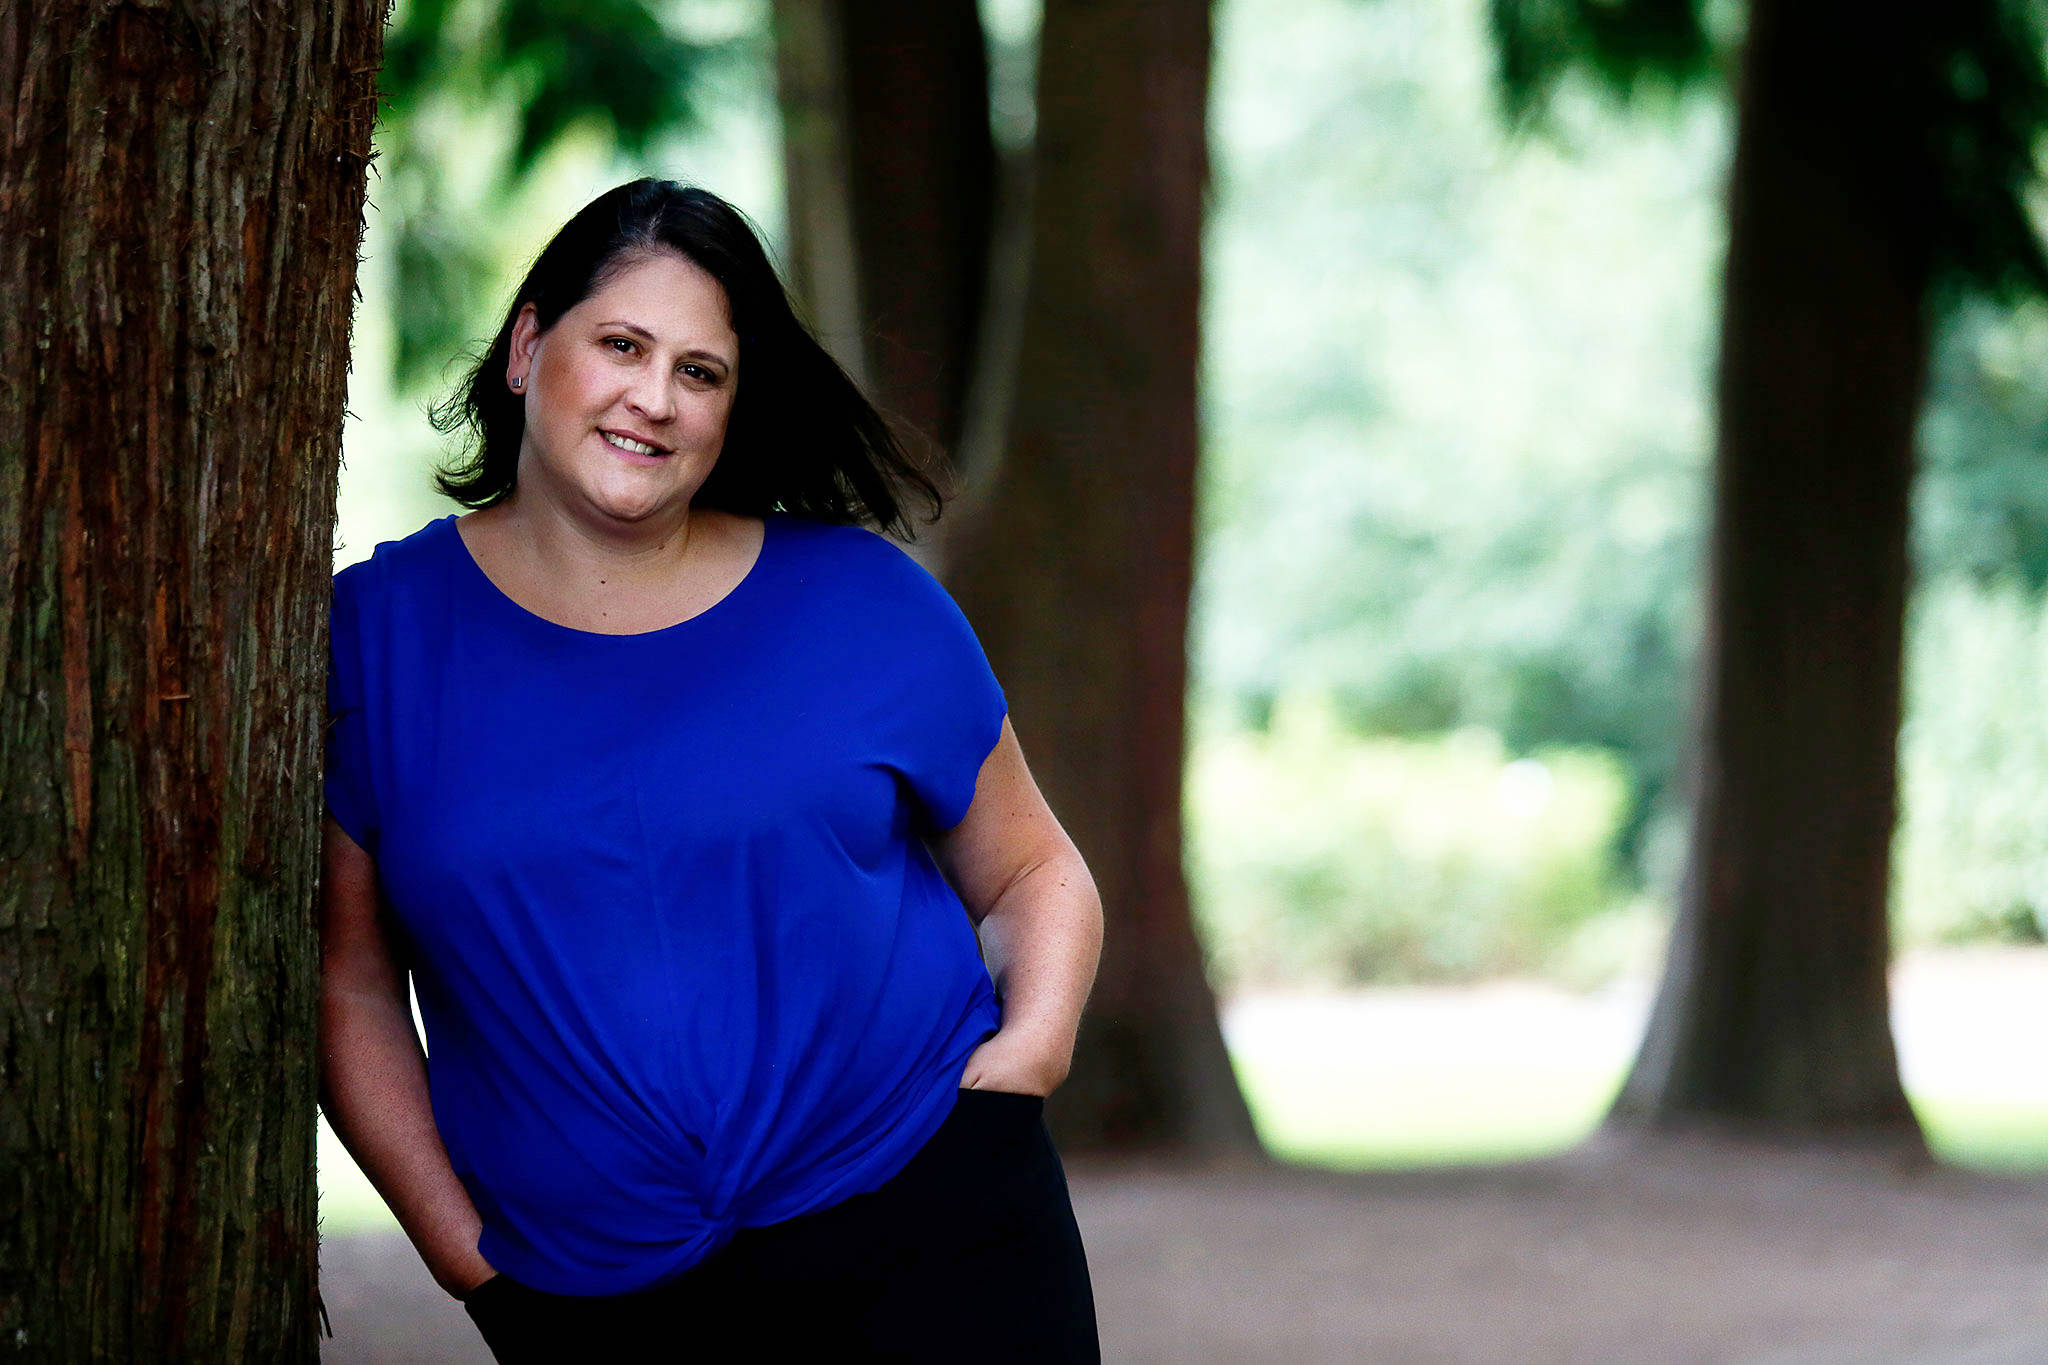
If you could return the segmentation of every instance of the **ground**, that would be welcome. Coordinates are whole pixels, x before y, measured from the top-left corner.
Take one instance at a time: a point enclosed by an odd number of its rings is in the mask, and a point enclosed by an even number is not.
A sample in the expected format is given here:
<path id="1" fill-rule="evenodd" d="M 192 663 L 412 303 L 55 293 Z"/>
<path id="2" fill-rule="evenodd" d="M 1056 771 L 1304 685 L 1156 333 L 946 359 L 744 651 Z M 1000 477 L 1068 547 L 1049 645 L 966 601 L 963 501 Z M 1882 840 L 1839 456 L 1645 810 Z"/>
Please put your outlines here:
<path id="1" fill-rule="evenodd" d="M 1448 1172 L 1343 1174 L 1282 1168 L 1192 1169 L 1074 1166 L 1072 1182 L 1097 1285 L 1105 1361 L 1196 1365 L 1265 1362 L 1726 1362 L 1766 1365 L 1891 1361 L 1900 1365 L 2037 1365 L 2048 1360 L 2048 1180 L 1992 1177 L 1853 1154 L 1800 1152 L 1693 1141 L 1629 1147 L 1594 1146 L 1551 1161 Z M 372 1232 L 330 1241 L 323 1250 L 323 1288 L 335 1334 L 322 1351 L 329 1364 L 489 1362 L 462 1309 L 434 1287 L 401 1235 Z"/>

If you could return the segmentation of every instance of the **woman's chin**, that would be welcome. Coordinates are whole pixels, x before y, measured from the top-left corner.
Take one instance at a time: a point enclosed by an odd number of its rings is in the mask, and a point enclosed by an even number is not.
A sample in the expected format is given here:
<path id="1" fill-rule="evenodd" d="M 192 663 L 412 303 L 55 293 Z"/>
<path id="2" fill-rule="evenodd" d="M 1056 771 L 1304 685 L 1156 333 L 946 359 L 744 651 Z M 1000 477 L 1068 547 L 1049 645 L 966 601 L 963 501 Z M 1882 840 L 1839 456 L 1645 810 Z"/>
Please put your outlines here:
<path id="1" fill-rule="evenodd" d="M 637 522 L 664 512 L 677 510 L 687 505 L 695 486 L 681 486 L 669 478 L 620 478 L 615 475 L 585 483 L 585 499 L 591 506 L 608 516 L 619 520 Z"/>

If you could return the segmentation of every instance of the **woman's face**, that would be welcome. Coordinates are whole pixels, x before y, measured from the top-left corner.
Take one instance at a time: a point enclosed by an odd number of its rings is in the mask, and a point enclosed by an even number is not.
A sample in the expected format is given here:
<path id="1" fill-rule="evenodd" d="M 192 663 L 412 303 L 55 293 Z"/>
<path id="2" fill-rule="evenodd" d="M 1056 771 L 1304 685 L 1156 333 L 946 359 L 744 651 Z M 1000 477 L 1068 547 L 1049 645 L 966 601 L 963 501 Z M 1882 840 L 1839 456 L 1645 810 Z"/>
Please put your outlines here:
<path id="1" fill-rule="evenodd" d="M 676 253 L 661 251 L 640 258 L 561 316 L 545 333 L 539 332 L 533 304 L 525 305 L 515 323 L 506 382 L 523 379 L 525 423 L 518 478 L 523 495 L 541 494 L 618 520 L 635 521 L 686 505 L 710 472 L 722 446 L 737 386 L 738 341 L 729 321 L 725 291 L 709 274 Z"/>

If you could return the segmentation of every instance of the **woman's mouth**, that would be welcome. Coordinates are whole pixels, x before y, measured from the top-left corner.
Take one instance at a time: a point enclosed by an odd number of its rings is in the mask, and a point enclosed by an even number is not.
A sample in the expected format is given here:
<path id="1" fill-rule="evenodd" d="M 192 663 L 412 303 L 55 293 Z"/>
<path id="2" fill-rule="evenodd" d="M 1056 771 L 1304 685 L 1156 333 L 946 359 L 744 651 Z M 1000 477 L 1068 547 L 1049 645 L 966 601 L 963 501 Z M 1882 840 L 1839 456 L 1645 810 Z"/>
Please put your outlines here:
<path id="1" fill-rule="evenodd" d="M 650 444 L 607 431 L 600 431 L 600 436 L 616 453 L 629 460 L 647 464 L 658 463 L 665 459 L 667 452 Z"/>

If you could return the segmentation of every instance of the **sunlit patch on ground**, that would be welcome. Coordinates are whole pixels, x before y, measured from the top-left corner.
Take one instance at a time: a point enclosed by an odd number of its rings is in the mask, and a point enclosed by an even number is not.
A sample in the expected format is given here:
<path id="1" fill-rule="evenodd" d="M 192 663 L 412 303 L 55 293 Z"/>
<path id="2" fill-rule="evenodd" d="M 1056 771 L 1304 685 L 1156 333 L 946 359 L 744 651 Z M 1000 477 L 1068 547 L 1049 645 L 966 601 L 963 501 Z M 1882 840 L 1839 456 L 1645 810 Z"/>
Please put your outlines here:
<path id="1" fill-rule="evenodd" d="M 1317 995 L 1252 995 L 1233 1000 L 1225 1011 L 1226 1036 L 1263 1137 L 1275 1153 L 1291 1160 L 1356 1169 L 1513 1159 L 1560 1152 L 1591 1132 L 1621 1083 L 1647 1014 L 1651 992 L 1644 982 L 1582 995 L 1536 982 L 1457 988 L 1382 989 Z M 1992 1170 L 2048 1170 L 2048 949 L 1960 949 L 1912 954 L 1894 972 L 1894 1026 L 1903 1075 L 1937 1155 L 1956 1164 Z"/>

